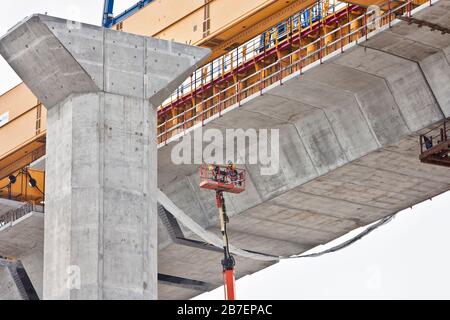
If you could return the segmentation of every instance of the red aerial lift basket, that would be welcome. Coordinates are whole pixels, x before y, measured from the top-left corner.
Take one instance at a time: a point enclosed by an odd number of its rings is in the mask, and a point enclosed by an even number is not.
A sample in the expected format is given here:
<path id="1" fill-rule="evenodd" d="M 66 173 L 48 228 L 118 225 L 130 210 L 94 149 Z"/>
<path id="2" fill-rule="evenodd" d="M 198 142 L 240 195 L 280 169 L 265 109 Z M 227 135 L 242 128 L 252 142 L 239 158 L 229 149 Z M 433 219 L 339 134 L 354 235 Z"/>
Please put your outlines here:
<path id="1" fill-rule="evenodd" d="M 205 189 L 228 192 L 236 194 L 242 193 L 245 189 L 245 183 L 246 173 L 244 169 L 237 169 L 239 168 L 232 169 L 227 166 L 217 165 L 202 165 L 200 171 L 200 187 Z"/>

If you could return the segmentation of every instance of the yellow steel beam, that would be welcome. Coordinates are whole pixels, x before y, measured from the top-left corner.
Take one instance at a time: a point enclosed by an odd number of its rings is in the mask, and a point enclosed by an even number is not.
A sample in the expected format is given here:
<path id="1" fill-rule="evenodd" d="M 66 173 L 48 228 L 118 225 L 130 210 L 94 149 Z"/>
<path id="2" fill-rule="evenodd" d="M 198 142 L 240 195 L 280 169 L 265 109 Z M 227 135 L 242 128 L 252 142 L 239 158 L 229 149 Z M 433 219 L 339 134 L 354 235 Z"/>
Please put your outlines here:
<path id="1" fill-rule="evenodd" d="M 273 26 L 278 22 L 313 4 L 315 0 L 199 0 L 195 0 L 187 2 L 176 0 L 165 0 L 152 3 L 121 23 L 116 28 L 127 32 L 197 45 L 211 48 L 213 53 L 209 60 L 215 59 L 237 44 L 241 44 L 247 41 Z"/>
<path id="2" fill-rule="evenodd" d="M 125 20 L 115 26 L 116 29 L 145 36 L 155 36 L 159 35 L 164 38 L 164 31 L 175 25 L 180 25 L 187 17 L 196 16 L 202 13 L 206 5 L 210 2 L 219 0 L 212 0 L 208 1 L 202 0 L 191 0 L 187 1 L 173 0 L 165 0 L 161 1 L 154 1 Z M 189 28 L 191 30 L 186 33 L 182 32 L 181 38 L 185 37 L 185 35 L 195 36 L 196 32 L 201 33 L 200 27 L 198 25 L 196 29 L 194 25 Z M 189 38 L 184 38 L 181 42 L 189 41 Z M 184 29 L 188 30 L 188 28 L 185 24 Z"/>
<path id="3" fill-rule="evenodd" d="M 381 7 L 388 4 L 389 1 L 387 0 L 340 0 L 343 2 L 351 4 L 355 4 L 360 6 L 362 7 L 366 7 L 366 8 L 372 5 L 376 5 L 380 7 Z M 391 2 L 393 2 L 392 0 Z M 400 2 L 399 0 L 398 2 Z"/>
<path id="4" fill-rule="evenodd" d="M 262 33 L 279 22 L 284 20 L 296 13 L 310 6 L 316 2 L 315 0 L 296 0 L 294 1 L 278 1 L 273 4 L 262 9 L 252 11 L 248 13 L 238 21 L 233 23 L 212 35 L 197 42 L 195 45 L 203 46 L 211 48 L 213 52 L 210 57 L 210 61 L 226 53 L 230 50 Z"/>
<path id="5" fill-rule="evenodd" d="M 7 156 L 1 159 L 0 160 L 0 179 L 5 178 L 13 172 L 25 167 L 35 161 L 44 156 L 46 151 L 45 140 L 45 132 L 37 136 L 31 141 L 28 144 L 22 145 L 14 150 Z"/>
<path id="6" fill-rule="evenodd" d="M 0 128 L 0 179 L 2 179 L 10 174 L 10 173 L 22 168 L 41 157 L 45 154 L 46 111 L 45 107 L 40 104 L 38 100 L 26 86 L 22 83 L 0 96 L 0 116 L 4 115 Z"/>
<path id="7" fill-rule="evenodd" d="M 0 198 L 10 198 L 14 200 L 39 204 L 44 201 L 45 185 L 45 172 L 40 170 L 28 169 L 21 169 L 10 174 L 16 179 L 14 183 L 10 183 L 10 178 L 8 177 L 0 180 Z"/>

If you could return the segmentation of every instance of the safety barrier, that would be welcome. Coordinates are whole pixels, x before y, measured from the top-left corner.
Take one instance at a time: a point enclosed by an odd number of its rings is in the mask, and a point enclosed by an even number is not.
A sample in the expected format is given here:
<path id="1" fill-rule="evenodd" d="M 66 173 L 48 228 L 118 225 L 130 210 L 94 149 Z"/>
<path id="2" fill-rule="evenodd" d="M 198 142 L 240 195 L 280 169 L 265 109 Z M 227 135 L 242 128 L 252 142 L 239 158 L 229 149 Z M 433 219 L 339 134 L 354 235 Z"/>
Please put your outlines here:
<path id="1" fill-rule="evenodd" d="M 319 21 L 325 17 L 331 18 L 338 12 L 344 8 L 353 8 L 357 5 L 351 5 L 335 0 L 326 0 L 318 2 L 311 6 L 293 15 L 284 21 L 281 21 L 278 25 L 267 30 L 262 34 L 231 50 L 227 54 L 216 59 L 201 68 L 198 69 L 173 93 L 166 100 L 162 105 L 171 105 L 185 95 L 196 91 L 212 81 L 217 80 L 227 73 L 234 70 L 246 62 L 256 57 L 263 51 L 276 46 L 282 41 L 279 40 L 288 37 L 291 32 L 298 32 L 301 25 L 302 30 L 311 30 Z"/>
<path id="2" fill-rule="evenodd" d="M 158 145 L 162 146 L 183 135 L 189 131 L 221 116 L 228 111 L 240 106 L 247 101 L 262 94 L 273 86 L 280 85 L 285 81 L 301 74 L 306 70 L 337 54 L 342 53 L 348 48 L 368 38 L 398 22 L 397 15 L 411 15 L 413 7 L 425 2 L 410 0 L 395 6 L 399 1 L 387 0 L 387 10 L 378 16 L 376 9 L 366 10 L 361 15 L 325 34 L 320 34 L 321 26 L 319 21 L 318 25 L 319 35 L 317 39 L 303 46 L 301 44 L 302 37 L 312 31 L 312 27 L 307 30 L 300 30 L 285 39 L 282 43 L 276 42 L 272 48 L 266 49 L 261 55 L 264 60 L 264 55 L 270 50 L 291 49 L 292 52 L 278 59 L 274 62 L 221 89 L 207 97 L 199 93 L 201 100 L 189 108 L 177 114 L 168 112 L 177 107 L 175 101 L 161 108 L 159 115 L 160 122 L 158 126 Z M 341 17 L 348 8 L 332 14 L 337 23 Z M 237 68 L 234 73 L 238 75 L 241 69 Z M 186 95 L 186 99 L 191 99 L 193 95 Z M 294 50 L 294 44 L 298 44 L 298 48 Z"/>
<path id="3" fill-rule="evenodd" d="M 14 209 L 11 210 L 1 216 L 0 217 L 0 228 L 1 228 L 19 219 L 32 212 L 35 212 L 44 213 L 44 206 L 36 205 L 29 203 L 27 203 L 22 206 L 18 208 Z"/>
<path id="4" fill-rule="evenodd" d="M 450 140 L 450 120 L 446 120 L 436 128 L 431 129 L 425 133 L 420 135 L 419 139 L 420 149 L 422 154 L 427 150 L 431 149 L 434 146 Z"/>

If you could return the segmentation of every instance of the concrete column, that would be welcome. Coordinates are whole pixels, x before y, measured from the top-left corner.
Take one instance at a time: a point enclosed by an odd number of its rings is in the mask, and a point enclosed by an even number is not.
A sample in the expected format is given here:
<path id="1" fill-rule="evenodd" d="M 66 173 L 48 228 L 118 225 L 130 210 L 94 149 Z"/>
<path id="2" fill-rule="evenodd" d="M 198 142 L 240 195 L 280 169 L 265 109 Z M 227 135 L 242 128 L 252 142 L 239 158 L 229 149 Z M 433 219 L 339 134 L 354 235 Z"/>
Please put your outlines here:
<path id="1" fill-rule="evenodd" d="M 18 74 L 48 109 L 46 194 L 44 261 L 44 299 L 157 299 L 157 218 L 156 195 L 157 183 L 156 108 L 209 54 L 209 50 L 146 37 L 138 36 L 47 16 L 35 15 L 20 23 L 0 40 L 0 52 Z"/>
<path id="2" fill-rule="evenodd" d="M 6 265 L 1 263 L 1 260 L 0 263 L 0 300 L 22 300 L 22 298 L 18 289 L 11 274 Z"/>

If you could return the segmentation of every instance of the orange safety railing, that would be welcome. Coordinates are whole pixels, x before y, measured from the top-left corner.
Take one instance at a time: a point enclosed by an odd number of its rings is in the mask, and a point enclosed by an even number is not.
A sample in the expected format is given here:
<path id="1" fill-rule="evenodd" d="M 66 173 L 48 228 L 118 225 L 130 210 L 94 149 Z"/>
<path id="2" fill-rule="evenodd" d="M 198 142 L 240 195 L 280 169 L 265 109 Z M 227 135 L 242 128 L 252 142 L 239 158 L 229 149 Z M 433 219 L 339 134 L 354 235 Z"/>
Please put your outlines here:
<path id="1" fill-rule="evenodd" d="M 211 92 L 205 95 L 205 90 L 197 92 L 194 99 L 194 86 L 191 90 L 191 93 L 182 97 L 178 96 L 178 100 L 182 100 L 182 106 L 176 105 L 177 101 L 172 101 L 160 108 L 159 115 L 158 132 L 157 136 L 159 145 L 163 145 L 184 134 L 189 130 L 221 116 L 226 112 L 240 105 L 255 96 L 260 95 L 271 86 L 281 84 L 286 80 L 294 76 L 302 74 L 306 67 L 310 67 L 316 63 L 322 63 L 324 59 L 344 51 L 347 45 L 351 45 L 374 34 L 373 29 L 377 24 L 380 28 L 391 27 L 397 15 L 410 15 L 413 8 L 428 1 L 412 0 L 404 2 L 388 0 L 385 12 L 377 17 L 375 9 L 370 11 L 356 6 L 347 6 L 339 11 L 335 11 L 331 17 L 337 17 L 338 26 L 328 33 L 321 32 L 325 24 L 325 20 L 317 22 L 318 27 L 314 30 L 319 33 L 315 40 L 302 46 L 302 37 L 309 34 L 314 26 L 288 33 L 281 41 L 276 40 L 270 49 L 279 50 L 289 46 L 290 53 L 279 58 L 262 68 L 255 68 L 254 72 L 241 78 L 239 74 L 240 70 L 237 66 L 231 74 L 234 81 L 223 81 Z M 359 15 L 354 19 L 350 20 L 350 10 L 359 10 Z M 345 15 L 348 21 L 341 25 L 339 18 Z M 264 47 L 260 55 L 263 59 L 269 48 Z M 183 109 L 180 113 L 172 112 L 174 108 Z M 296 40 L 299 46 L 294 50 L 293 45 Z M 196 80 L 190 83 L 195 86 Z M 211 76 L 210 81 L 215 79 Z M 259 58 L 255 56 L 253 60 Z"/>
<path id="2" fill-rule="evenodd" d="M 336 0 L 322 0 L 293 15 L 284 21 L 279 23 L 283 28 L 272 27 L 261 34 L 242 44 L 231 50 L 227 54 L 215 59 L 204 66 L 196 70 L 180 87 L 167 98 L 163 105 L 171 105 L 181 97 L 204 86 L 206 84 L 220 78 L 226 73 L 235 69 L 247 61 L 253 59 L 263 51 L 280 45 L 281 41 L 284 37 L 288 37 L 291 32 L 297 31 L 305 22 L 309 24 L 308 27 L 303 29 L 312 29 L 323 16 L 330 18 L 345 9 L 356 7 Z M 305 17 L 305 11 L 310 21 L 304 21 Z"/>

